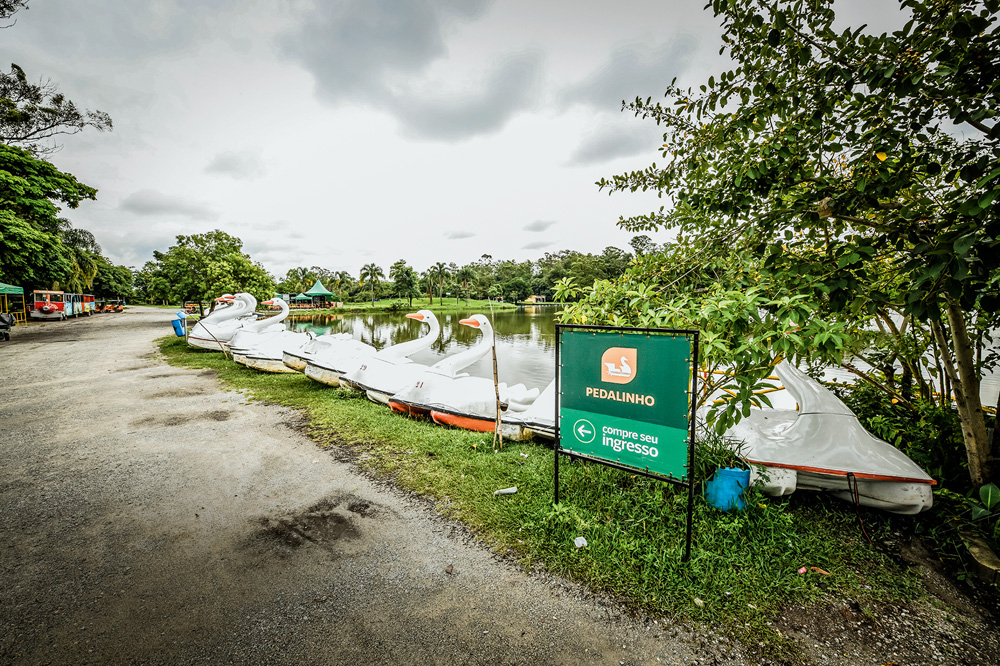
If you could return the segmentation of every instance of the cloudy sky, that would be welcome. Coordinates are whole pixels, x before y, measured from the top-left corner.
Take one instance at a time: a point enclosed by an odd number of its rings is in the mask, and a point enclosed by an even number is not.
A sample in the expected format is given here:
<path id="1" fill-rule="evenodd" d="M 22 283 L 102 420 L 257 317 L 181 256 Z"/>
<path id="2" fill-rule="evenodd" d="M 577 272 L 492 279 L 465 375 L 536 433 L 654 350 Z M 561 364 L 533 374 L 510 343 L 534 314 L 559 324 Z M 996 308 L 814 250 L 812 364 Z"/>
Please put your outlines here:
<path id="1" fill-rule="evenodd" d="M 355 273 L 368 261 L 386 268 L 401 257 L 420 271 L 438 261 L 468 263 L 487 253 L 498 259 L 528 260 L 562 248 L 597 253 L 609 244 L 627 249 L 630 235 L 615 226 L 618 216 L 647 212 L 660 205 L 654 195 L 606 195 L 593 184 L 599 178 L 643 167 L 656 160 L 661 137 L 655 125 L 621 112 L 621 100 L 660 95 L 673 77 L 694 85 L 721 69 L 717 22 L 698 0 L 156 0 L 34 0 L 13 27 L 0 31 L 0 67 L 17 62 L 32 79 L 49 78 L 78 106 L 110 113 L 115 131 L 105 134 L 91 130 L 66 138 L 52 162 L 100 191 L 97 200 L 67 214 L 76 226 L 91 230 L 113 261 L 139 267 L 178 235 L 221 229 L 243 239 L 247 252 L 278 277 L 291 267 L 316 265 Z M 843 11 L 876 23 L 896 14 L 894 1 L 851 2 Z"/>

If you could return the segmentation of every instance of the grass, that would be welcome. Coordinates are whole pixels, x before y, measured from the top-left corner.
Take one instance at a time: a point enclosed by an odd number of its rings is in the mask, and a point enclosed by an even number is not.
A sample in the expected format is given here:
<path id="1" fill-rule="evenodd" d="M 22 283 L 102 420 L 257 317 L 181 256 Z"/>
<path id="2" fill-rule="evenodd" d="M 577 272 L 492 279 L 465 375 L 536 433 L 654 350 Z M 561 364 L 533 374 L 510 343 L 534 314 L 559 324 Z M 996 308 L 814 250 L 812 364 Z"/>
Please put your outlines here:
<path id="1" fill-rule="evenodd" d="M 347 312 L 412 312 L 422 309 L 426 309 L 436 312 L 463 312 L 471 310 L 481 311 L 498 310 L 511 310 L 516 308 L 516 304 L 485 300 L 469 299 L 467 305 L 465 300 L 446 297 L 443 302 L 437 298 L 433 299 L 433 304 L 429 298 L 414 298 L 411 305 L 408 299 L 384 299 L 372 305 L 371 301 L 351 303 L 345 303 L 343 308 L 339 308 L 321 311 L 334 313 Z"/>
<path id="2" fill-rule="evenodd" d="M 683 562 L 687 490 L 592 464 L 560 461 L 561 503 L 553 506 L 553 451 L 544 443 L 506 443 L 501 451 L 494 452 L 491 437 L 397 416 L 355 392 L 323 386 L 301 375 L 274 375 L 259 373 L 225 360 L 221 354 L 191 349 L 178 337 L 162 339 L 160 348 L 170 363 L 186 367 L 215 369 L 226 386 L 244 391 L 250 398 L 302 409 L 309 419 L 311 436 L 320 444 L 341 446 L 358 454 L 357 464 L 378 476 L 390 477 L 401 487 L 435 500 L 440 512 L 464 522 L 495 550 L 512 555 L 527 569 L 542 568 L 618 596 L 633 609 L 658 617 L 677 617 L 718 624 L 765 656 L 794 660 L 796 648 L 771 628 L 771 621 L 786 604 L 806 604 L 827 594 L 848 598 L 866 608 L 915 597 L 920 588 L 917 577 L 879 547 L 873 547 L 864 539 L 851 506 L 804 492 L 776 500 L 752 493 L 747 511 L 725 514 L 708 506 L 698 494 L 694 511 L 694 541 L 690 562 Z M 868 535 L 893 532 L 895 518 L 875 511 L 861 511 Z M 493 490 L 517 485 L 516 495 L 493 496 Z M 576 550 L 572 539 L 584 535 L 589 546 Z M 708 463 L 701 465 L 696 475 L 709 475 Z"/>

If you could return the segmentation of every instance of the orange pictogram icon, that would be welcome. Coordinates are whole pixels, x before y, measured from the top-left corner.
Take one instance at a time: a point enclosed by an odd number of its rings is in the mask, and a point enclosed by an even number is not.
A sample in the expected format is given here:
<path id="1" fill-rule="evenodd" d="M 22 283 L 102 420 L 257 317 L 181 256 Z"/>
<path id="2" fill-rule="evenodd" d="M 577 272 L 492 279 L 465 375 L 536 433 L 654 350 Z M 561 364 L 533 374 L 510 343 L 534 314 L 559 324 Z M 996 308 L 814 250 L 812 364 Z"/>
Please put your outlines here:
<path id="1" fill-rule="evenodd" d="M 628 383 L 634 379 L 638 370 L 637 357 L 637 350 L 633 348 L 612 347 L 605 351 L 601 360 L 601 381 L 620 384 Z"/>

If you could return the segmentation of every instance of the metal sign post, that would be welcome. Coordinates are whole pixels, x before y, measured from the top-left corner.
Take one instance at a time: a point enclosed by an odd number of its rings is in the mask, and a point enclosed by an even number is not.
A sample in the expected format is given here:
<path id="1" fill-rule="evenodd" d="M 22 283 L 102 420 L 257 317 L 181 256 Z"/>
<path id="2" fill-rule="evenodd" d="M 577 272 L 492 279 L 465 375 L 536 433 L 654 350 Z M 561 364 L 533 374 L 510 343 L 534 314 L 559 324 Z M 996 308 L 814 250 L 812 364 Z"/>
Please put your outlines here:
<path id="1" fill-rule="evenodd" d="M 697 355 L 699 332 L 694 330 L 648 329 L 556 324 L 555 502 L 559 503 L 559 456 L 563 455 L 615 468 L 688 488 L 687 532 L 684 562 L 690 557 L 694 493 L 695 396 L 697 392 Z"/>

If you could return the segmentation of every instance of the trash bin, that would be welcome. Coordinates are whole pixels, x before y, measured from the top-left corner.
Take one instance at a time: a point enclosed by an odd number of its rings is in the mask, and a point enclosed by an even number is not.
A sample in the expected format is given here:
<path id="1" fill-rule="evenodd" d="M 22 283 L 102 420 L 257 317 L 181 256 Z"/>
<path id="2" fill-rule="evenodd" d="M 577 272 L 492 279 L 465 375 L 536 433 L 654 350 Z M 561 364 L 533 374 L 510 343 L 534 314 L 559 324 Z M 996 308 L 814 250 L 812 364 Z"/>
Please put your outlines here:
<path id="1" fill-rule="evenodd" d="M 187 317 L 186 313 L 182 311 L 178 311 L 176 314 L 177 318 L 171 321 L 175 334 L 179 337 L 185 337 L 186 331 L 185 321 Z"/>
<path id="2" fill-rule="evenodd" d="M 745 470 L 734 468 L 721 468 L 716 470 L 714 478 L 706 483 L 706 500 L 709 505 L 725 511 L 732 509 L 742 510 L 746 508 L 746 502 L 744 498 L 744 492 L 749 485 L 750 469 Z"/>

